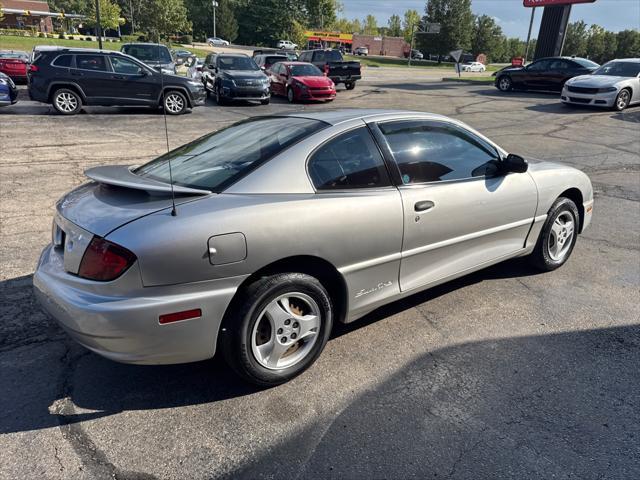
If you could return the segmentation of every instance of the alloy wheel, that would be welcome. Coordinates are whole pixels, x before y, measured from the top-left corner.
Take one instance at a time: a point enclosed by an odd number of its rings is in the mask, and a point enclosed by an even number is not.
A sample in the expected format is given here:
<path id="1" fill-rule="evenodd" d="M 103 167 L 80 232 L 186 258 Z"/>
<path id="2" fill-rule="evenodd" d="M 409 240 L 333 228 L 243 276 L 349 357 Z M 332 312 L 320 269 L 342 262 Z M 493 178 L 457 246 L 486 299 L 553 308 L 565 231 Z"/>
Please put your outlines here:
<path id="1" fill-rule="evenodd" d="M 77 97 L 70 93 L 62 92 L 57 94 L 55 99 L 56 105 L 58 109 L 66 113 L 70 113 L 76 110 L 78 106 L 78 101 Z"/>
<path id="2" fill-rule="evenodd" d="M 504 77 L 500 79 L 499 84 L 500 90 L 504 91 L 508 91 L 511 87 L 511 81 L 508 77 Z"/>
<path id="3" fill-rule="evenodd" d="M 251 347 L 253 355 L 257 362 L 264 367 L 273 370 L 280 370 L 288 368 L 301 362 L 310 353 L 318 339 L 321 323 L 321 311 L 316 301 L 308 295 L 300 292 L 292 292 L 281 295 L 273 300 L 263 309 L 254 325 L 251 337 Z"/>
<path id="4" fill-rule="evenodd" d="M 571 248 L 575 227 L 574 219 L 571 213 L 566 210 L 558 215 L 551 228 L 548 239 L 548 247 L 549 255 L 553 261 L 562 261 Z"/>
<path id="5" fill-rule="evenodd" d="M 183 110 L 185 106 L 184 99 L 179 95 L 175 93 L 171 93 L 165 97 L 165 107 L 170 113 L 175 114 L 179 113 Z"/>
<path id="6" fill-rule="evenodd" d="M 630 97 L 629 92 L 626 90 L 622 90 L 619 94 L 616 100 L 616 106 L 618 110 L 623 110 L 627 105 L 629 101 Z"/>

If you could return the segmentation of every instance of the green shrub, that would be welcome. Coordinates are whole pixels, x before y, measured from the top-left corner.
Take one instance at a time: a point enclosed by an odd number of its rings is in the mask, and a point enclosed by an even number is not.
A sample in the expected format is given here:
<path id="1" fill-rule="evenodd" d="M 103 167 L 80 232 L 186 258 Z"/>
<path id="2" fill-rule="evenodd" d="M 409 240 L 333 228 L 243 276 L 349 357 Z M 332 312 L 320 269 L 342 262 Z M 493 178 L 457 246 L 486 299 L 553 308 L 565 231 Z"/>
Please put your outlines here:
<path id="1" fill-rule="evenodd" d="M 65 37 L 64 33 L 59 33 L 58 38 L 61 39 L 65 39 Z"/>
<path id="2" fill-rule="evenodd" d="M 19 36 L 24 37 L 31 36 L 31 31 L 27 30 L 15 29 L 4 29 L 0 28 L 0 36 L 5 35 L 15 36 Z"/>
<path id="3" fill-rule="evenodd" d="M 185 44 L 192 44 L 193 42 L 193 37 L 190 35 L 182 35 L 177 38 L 178 42 L 178 43 Z"/>
<path id="4" fill-rule="evenodd" d="M 94 40 L 90 37 L 86 37 L 85 40 L 86 41 L 92 41 Z"/>
<path id="5" fill-rule="evenodd" d="M 41 32 L 39 32 L 38 35 L 39 38 L 44 38 L 46 37 L 45 33 Z"/>

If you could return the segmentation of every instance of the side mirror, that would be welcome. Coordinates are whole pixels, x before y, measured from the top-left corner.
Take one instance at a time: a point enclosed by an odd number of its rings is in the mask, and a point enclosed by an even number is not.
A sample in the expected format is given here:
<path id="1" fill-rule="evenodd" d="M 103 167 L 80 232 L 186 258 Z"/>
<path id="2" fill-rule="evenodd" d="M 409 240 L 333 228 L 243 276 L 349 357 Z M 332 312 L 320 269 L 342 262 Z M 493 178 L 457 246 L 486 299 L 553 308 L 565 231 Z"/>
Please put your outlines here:
<path id="1" fill-rule="evenodd" d="M 183 65 L 184 63 L 184 59 L 180 58 L 177 58 L 175 61 L 176 65 L 179 66 Z"/>
<path id="2" fill-rule="evenodd" d="M 512 172 L 515 173 L 525 173 L 528 169 L 528 163 L 523 157 L 513 154 L 509 154 L 503 161 L 503 171 L 506 173 Z"/>

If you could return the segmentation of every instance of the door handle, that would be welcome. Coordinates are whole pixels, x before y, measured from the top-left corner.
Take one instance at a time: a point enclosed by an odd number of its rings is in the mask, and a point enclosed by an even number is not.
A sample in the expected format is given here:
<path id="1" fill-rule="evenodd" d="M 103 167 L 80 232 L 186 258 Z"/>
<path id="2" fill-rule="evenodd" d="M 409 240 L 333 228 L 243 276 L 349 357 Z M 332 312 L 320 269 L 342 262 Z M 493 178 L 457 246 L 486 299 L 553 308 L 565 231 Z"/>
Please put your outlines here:
<path id="1" fill-rule="evenodd" d="M 435 205 L 435 203 L 431 201 L 426 200 L 424 201 L 415 202 L 414 209 L 417 212 L 423 212 L 432 209 Z"/>
<path id="2" fill-rule="evenodd" d="M 121 75 L 113 75 L 112 78 L 115 79 L 121 79 L 119 80 L 125 79 L 125 77 Z"/>
<path id="3" fill-rule="evenodd" d="M 71 74 L 73 76 L 83 76 L 85 75 L 81 72 L 76 72 L 72 71 Z"/>

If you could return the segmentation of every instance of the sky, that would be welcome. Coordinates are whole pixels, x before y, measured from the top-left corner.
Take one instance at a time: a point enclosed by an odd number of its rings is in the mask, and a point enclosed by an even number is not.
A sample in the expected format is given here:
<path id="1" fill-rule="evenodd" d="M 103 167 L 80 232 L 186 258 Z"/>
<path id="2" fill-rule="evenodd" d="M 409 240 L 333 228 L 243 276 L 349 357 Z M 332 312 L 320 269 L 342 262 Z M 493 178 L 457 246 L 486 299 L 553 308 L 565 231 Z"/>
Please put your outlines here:
<path id="1" fill-rule="evenodd" d="M 588 25 L 595 23 L 610 31 L 618 31 L 631 28 L 640 29 L 640 0 L 596 0 L 596 3 L 579 4 L 573 5 L 569 22 L 584 20 Z M 486 14 L 494 17 L 502 29 L 504 34 L 510 37 L 526 38 L 531 13 L 531 9 L 523 7 L 523 0 L 472 0 L 472 9 L 475 14 Z M 397 14 L 401 16 L 408 9 L 414 9 L 423 14 L 426 0 L 340 0 L 344 8 L 341 15 L 350 18 L 363 18 L 370 13 L 376 16 L 379 26 L 385 26 L 390 15 Z M 542 15 L 542 8 L 536 8 L 532 37 L 536 37 Z"/>

